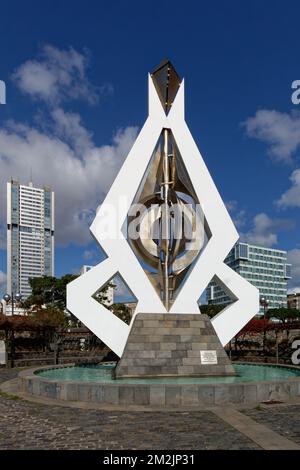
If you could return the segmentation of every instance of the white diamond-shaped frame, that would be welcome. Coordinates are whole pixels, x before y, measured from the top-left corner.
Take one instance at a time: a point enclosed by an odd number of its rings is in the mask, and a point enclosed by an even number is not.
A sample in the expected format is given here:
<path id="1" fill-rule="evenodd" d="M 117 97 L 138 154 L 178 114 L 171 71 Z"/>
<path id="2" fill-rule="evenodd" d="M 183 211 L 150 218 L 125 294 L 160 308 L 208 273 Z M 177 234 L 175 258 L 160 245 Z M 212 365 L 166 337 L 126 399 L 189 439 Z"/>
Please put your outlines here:
<path id="1" fill-rule="evenodd" d="M 121 358 L 135 315 L 142 312 L 153 313 L 168 313 L 122 232 L 122 227 L 163 127 L 172 131 L 196 194 L 201 204 L 212 235 L 203 251 L 200 255 L 180 290 L 169 313 L 187 314 L 194 313 L 200 314 L 197 301 L 214 275 L 235 300 L 211 320 L 222 345 L 228 343 L 259 310 L 259 292 L 255 287 L 226 265 L 223 261 L 238 239 L 238 234 L 189 130 L 184 118 L 184 80 L 181 84 L 169 114 L 165 114 L 150 75 L 148 79 L 149 99 L 149 115 L 114 182 L 109 191 L 90 228 L 92 233 L 107 255 L 106 259 L 67 285 L 67 308 L 100 339 Z M 130 325 L 126 324 L 92 297 L 95 291 L 101 288 L 117 273 L 121 275 L 138 300 L 137 306 Z M 109 239 L 103 236 L 103 219 L 113 232 L 120 226 L 118 237 Z M 116 213 L 109 215 L 106 206 L 119 207 Z M 120 204 L 120 197 L 123 197 L 124 204 Z"/>

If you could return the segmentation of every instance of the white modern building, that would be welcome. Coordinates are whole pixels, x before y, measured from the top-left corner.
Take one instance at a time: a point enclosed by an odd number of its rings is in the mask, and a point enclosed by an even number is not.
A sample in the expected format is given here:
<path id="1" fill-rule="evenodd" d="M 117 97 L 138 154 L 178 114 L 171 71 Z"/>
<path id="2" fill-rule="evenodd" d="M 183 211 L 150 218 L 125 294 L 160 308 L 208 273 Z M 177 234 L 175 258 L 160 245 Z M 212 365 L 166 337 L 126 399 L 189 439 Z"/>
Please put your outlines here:
<path id="1" fill-rule="evenodd" d="M 27 310 L 24 308 L 20 306 L 20 304 L 14 302 L 14 306 L 13 310 L 12 307 L 11 300 L 9 303 L 5 302 L 6 301 L 2 299 L 0 303 L 1 303 L 0 308 L 0 313 L 2 313 L 7 316 L 15 315 L 22 316 L 20 315 L 25 315 L 27 314 Z"/>
<path id="2" fill-rule="evenodd" d="M 79 274 L 82 275 L 89 271 L 91 269 L 92 269 L 93 266 L 89 265 L 83 265 L 80 270 Z"/>
<path id="3" fill-rule="evenodd" d="M 288 308 L 290 308 L 300 310 L 300 292 L 296 292 L 292 293 L 289 293 L 287 296 L 287 302 Z"/>
<path id="4" fill-rule="evenodd" d="M 35 188 L 31 182 L 27 185 L 23 185 L 15 180 L 11 180 L 7 185 L 7 293 L 11 295 L 20 292 L 24 300 L 31 294 L 31 290 L 29 282 L 30 278 L 54 275 L 54 193 L 49 187 L 39 188 Z"/>
<path id="5" fill-rule="evenodd" d="M 226 257 L 225 262 L 228 266 L 239 274 L 252 284 L 259 290 L 260 296 L 268 301 L 268 308 L 272 308 L 287 307 L 287 283 L 291 276 L 291 265 L 287 263 L 287 253 L 286 251 L 238 242 Z M 213 304 L 228 304 L 232 301 L 220 286 L 215 282 L 211 282 L 208 287 L 206 292 L 207 296 L 207 302 Z M 259 313 L 263 314 L 264 308 L 261 304 Z"/>

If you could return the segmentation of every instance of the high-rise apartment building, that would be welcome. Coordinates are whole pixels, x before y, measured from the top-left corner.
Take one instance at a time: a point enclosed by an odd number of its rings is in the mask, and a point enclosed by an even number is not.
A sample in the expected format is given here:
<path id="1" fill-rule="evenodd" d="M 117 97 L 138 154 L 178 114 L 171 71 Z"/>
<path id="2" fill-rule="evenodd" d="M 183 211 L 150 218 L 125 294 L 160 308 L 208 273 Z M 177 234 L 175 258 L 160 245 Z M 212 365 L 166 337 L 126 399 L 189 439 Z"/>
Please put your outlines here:
<path id="1" fill-rule="evenodd" d="M 268 308 L 287 307 L 287 282 L 291 277 L 291 265 L 287 263 L 287 253 L 286 251 L 252 245 L 245 243 L 238 242 L 230 252 L 224 261 L 227 265 L 246 279 L 252 284 L 257 287 L 261 298 L 264 297 L 268 302 Z M 232 301 L 228 296 L 216 282 L 211 282 L 208 287 L 206 293 L 208 303 L 217 304 L 227 304 Z M 263 306 L 261 306 L 260 313 L 263 313 Z"/>
<path id="2" fill-rule="evenodd" d="M 20 184 L 18 181 L 12 180 L 7 183 L 7 292 L 10 294 L 20 292 L 25 300 L 31 293 L 29 278 L 45 276 L 54 276 L 54 193 L 50 188 L 44 187 L 43 189 L 34 187 L 32 182 L 28 186 Z"/>

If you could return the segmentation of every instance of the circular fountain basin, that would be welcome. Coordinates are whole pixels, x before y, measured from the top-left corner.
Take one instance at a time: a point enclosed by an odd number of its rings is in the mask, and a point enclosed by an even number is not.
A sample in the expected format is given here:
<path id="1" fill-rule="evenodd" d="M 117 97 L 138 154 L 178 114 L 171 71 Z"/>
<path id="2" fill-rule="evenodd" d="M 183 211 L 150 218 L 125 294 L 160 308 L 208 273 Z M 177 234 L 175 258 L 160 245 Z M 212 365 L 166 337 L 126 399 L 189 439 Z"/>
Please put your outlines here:
<path id="1" fill-rule="evenodd" d="M 250 403 L 271 400 L 285 401 L 296 396 L 300 396 L 300 367 L 287 366 L 252 364 L 234 364 L 237 375 L 233 377 L 162 377 L 150 379 L 113 379 L 112 374 L 116 363 L 104 363 L 95 365 L 41 367 L 24 371 L 19 374 L 19 380 L 22 391 L 34 395 L 62 400 L 91 402 L 114 405 L 179 406 L 215 405 L 233 403 Z"/>

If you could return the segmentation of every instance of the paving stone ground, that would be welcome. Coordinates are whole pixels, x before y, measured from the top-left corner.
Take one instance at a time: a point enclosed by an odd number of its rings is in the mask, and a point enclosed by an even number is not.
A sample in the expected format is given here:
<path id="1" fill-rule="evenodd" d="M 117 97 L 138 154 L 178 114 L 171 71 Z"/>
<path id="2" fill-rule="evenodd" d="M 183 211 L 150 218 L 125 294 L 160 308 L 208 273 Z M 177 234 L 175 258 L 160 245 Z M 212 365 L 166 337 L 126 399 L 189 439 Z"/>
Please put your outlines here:
<path id="1" fill-rule="evenodd" d="M 259 447 L 209 411 L 179 412 L 160 412 L 83 410 L 74 408 L 37 404 L 18 399 L 11 399 L 2 394 L 0 398 L 0 449 L 240 449 L 255 449 Z M 0 383 L 18 376 L 16 371 L 10 371 L 0 370 Z"/>
<path id="2" fill-rule="evenodd" d="M 273 406 L 269 408 L 259 406 L 252 409 L 244 410 L 242 412 L 259 423 L 263 424 L 277 433 L 300 445 L 300 405 L 294 405 L 285 405 Z"/>
<path id="3" fill-rule="evenodd" d="M 15 399 L 2 393 L 0 397 L 0 449 L 122 449 L 163 449 L 193 449 L 261 449 L 258 445 L 209 410 L 175 411 L 127 411 L 82 409 L 29 402 L 21 399 Z M 245 414 L 274 428 L 278 433 L 285 429 L 292 433 L 288 437 L 296 442 L 300 441 L 300 430 L 297 421 L 300 411 L 300 406 L 290 412 L 275 408 L 266 410 L 267 418 L 265 413 L 255 409 L 243 411 Z M 0 383 L 17 377 L 17 370 L 0 370 Z M 280 423 L 278 429 L 276 420 L 279 415 Z"/>

